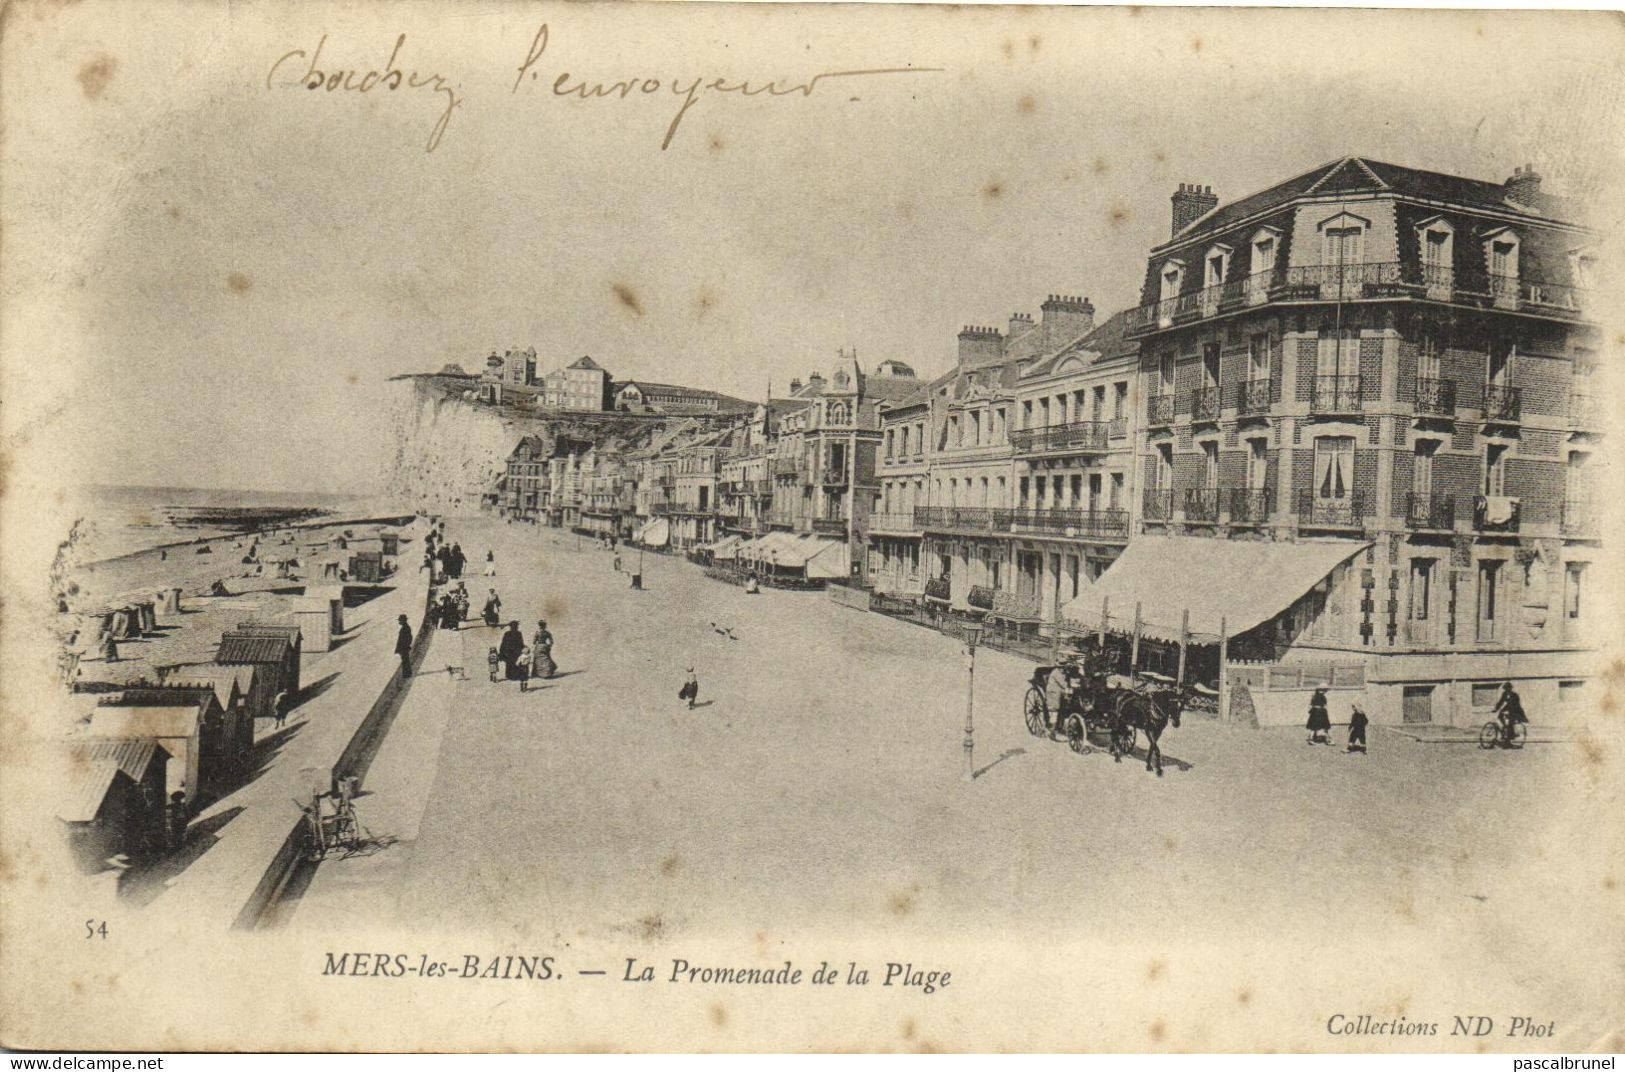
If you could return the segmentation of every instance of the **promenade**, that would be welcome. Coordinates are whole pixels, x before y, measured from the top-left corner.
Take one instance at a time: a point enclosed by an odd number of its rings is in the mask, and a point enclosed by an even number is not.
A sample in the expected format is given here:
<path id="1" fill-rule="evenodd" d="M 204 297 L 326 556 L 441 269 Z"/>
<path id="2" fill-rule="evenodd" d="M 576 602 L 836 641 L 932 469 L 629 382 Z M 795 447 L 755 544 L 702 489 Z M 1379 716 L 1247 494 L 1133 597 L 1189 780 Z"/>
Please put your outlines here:
<path id="1" fill-rule="evenodd" d="M 1505 753 L 1426 745 L 1378 731 L 1367 757 L 1305 744 L 1300 730 L 1244 730 L 1193 717 L 1164 737 L 1166 777 L 1029 736 L 1019 708 L 1030 662 L 984 649 L 976 667 L 976 780 L 962 777 L 966 673 L 959 645 L 936 633 L 837 605 L 825 595 L 768 591 L 751 597 L 672 557 L 645 555 L 646 591 L 634 591 L 596 543 L 554 530 L 479 521 L 449 528 L 477 563 L 494 547 L 499 576 L 468 578 L 476 608 L 490 585 L 528 633 L 543 615 L 556 636 L 560 676 L 529 693 L 487 680 L 484 656 L 498 634 L 477 625 L 435 636 L 405 705 L 369 776 L 360 815 L 386 847 L 365 856 L 327 862 L 281 917 L 285 927 L 312 935 L 366 925 L 606 948 L 678 948 L 685 939 L 853 933 L 919 940 L 973 929 L 1169 942 L 1294 933 L 1309 941 L 1446 942 L 1487 972 L 1536 935 L 1521 926 L 1531 904 L 1589 906 L 1602 890 L 1575 890 L 1569 876 L 1531 871 L 1531 860 L 1585 854 L 1583 826 L 1554 821 L 1540 787 L 1573 765 L 1572 745 Z M 690 663 L 699 673 L 701 707 L 691 712 L 675 696 Z M 1553 832 L 1568 828 L 1575 844 L 1552 844 Z M 469 679 L 455 682 L 445 665 L 465 666 Z"/>

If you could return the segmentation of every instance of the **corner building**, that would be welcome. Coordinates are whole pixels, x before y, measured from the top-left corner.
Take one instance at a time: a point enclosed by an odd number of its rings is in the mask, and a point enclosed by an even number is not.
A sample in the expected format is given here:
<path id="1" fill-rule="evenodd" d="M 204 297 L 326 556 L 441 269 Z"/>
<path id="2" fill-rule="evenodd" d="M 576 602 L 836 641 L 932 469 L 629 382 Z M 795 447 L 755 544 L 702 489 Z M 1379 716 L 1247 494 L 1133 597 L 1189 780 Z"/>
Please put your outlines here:
<path id="1" fill-rule="evenodd" d="M 1474 725 L 1486 719 L 1499 682 L 1512 678 L 1536 719 L 1558 722 L 1584 705 L 1594 613 L 1592 563 L 1599 551 L 1593 480 L 1600 430 L 1592 384 L 1600 333 L 1587 311 L 1593 237 L 1573 203 L 1545 192 L 1532 166 L 1496 183 L 1347 157 L 1225 205 L 1206 186 L 1184 185 L 1172 196 L 1172 237 L 1149 252 L 1141 307 L 1130 314 L 1125 336 L 1139 344 L 1139 497 L 1136 533 L 1346 545 L 1351 556 L 1282 613 L 1233 642 L 1230 653 L 1263 663 L 1320 662 L 1363 665 L 1366 709 L 1375 722 Z"/>

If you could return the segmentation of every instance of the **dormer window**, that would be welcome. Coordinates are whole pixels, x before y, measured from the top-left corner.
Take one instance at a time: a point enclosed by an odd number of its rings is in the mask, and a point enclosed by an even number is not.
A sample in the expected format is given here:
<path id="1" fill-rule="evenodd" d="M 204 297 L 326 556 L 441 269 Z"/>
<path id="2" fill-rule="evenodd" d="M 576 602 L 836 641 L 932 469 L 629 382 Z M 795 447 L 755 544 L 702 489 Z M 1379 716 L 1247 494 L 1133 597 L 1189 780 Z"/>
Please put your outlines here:
<path id="1" fill-rule="evenodd" d="M 1166 301 L 1172 300 L 1178 296 L 1183 286 L 1184 266 L 1183 262 L 1177 261 L 1169 261 L 1164 265 L 1161 275 L 1161 300 Z"/>
<path id="2" fill-rule="evenodd" d="M 1248 292 L 1249 304 L 1260 304 L 1267 299 L 1267 292 L 1274 276 L 1280 245 L 1280 231 L 1271 227 L 1265 227 L 1255 233 L 1250 244 L 1250 266 Z"/>
<path id="3" fill-rule="evenodd" d="M 1510 228 L 1502 228 L 1488 234 L 1484 240 L 1485 261 L 1489 277 L 1489 288 L 1492 301 L 1498 305 L 1515 306 L 1518 300 L 1519 282 L 1519 262 L 1520 242 L 1517 233 Z"/>
<path id="4" fill-rule="evenodd" d="M 1207 252 L 1205 263 L 1204 287 L 1213 287 L 1221 285 L 1224 281 L 1228 272 L 1231 250 L 1230 246 L 1216 245 Z"/>
<path id="5" fill-rule="evenodd" d="M 1576 250 L 1569 253 L 1572 286 L 1586 291 L 1592 288 L 1596 265 L 1596 257 L 1587 251 Z"/>
<path id="6" fill-rule="evenodd" d="M 1429 297 L 1447 301 L 1452 295 L 1454 284 L 1454 227 L 1442 217 L 1434 217 L 1422 222 L 1416 229 L 1423 284 L 1426 288 Z"/>

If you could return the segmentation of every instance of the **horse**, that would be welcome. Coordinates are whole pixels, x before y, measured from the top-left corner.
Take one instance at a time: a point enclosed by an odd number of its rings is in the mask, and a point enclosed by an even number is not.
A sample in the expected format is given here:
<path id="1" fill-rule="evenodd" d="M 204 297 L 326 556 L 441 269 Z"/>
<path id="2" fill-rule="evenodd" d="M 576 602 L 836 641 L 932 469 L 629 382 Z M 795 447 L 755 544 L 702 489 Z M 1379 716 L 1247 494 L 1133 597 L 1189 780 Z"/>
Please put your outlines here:
<path id="1" fill-rule="evenodd" d="M 1161 735 L 1170 723 L 1178 729 L 1185 694 L 1183 689 L 1157 687 L 1145 692 L 1123 690 L 1116 701 L 1111 737 L 1114 760 L 1120 762 L 1122 755 L 1132 751 L 1136 730 L 1144 733 L 1148 741 L 1146 769 L 1162 776 L 1161 752 L 1158 741 Z"/>

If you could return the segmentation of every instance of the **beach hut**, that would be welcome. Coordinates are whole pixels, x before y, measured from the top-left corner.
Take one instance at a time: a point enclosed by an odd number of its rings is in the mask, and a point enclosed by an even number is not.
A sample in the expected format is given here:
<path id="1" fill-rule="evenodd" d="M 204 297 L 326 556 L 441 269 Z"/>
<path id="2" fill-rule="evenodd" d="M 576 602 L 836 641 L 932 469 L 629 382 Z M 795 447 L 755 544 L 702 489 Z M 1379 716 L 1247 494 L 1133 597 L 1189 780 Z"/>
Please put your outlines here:
<path id="1" fill-rule="evenodd" d="M 80 866 L 89 871 L 100 870 L 110 857 L 121 854 L 133 855 L 161 843 L 169 753 L 154 741 L 122 738 L 73 738 L 68 741 L 68 777 L 61 787 L 55 813 L 66 829 L 70 849 Z"/>
<path id="2" fill-rule="evenodd" d="M 194 807 L 199 794 L 211 788 L 218 772 L 213 763 L 221 751 L 224 717 L 212 689 L 151 689 L 130 689 L 94 709 L 88 736 L 154 742 L 168 754 L 165 794 L 184 789 Z"/>
<path id="3" fill-rule="evenodd" d="M 300 631 L 302 645 L 305 650 L 319 653 L 329 651 L 332 647 L 334 615 L 331 602 L 324 597 L 306 595 L 294 604 L 293 615 Z"/>
<path id="4" fill-rule="evenodd" d="M 300 688 L 300 665 L 301 635 L 298 626 L 275 626 L 246 622 L 223 634 L 214 660 L 217 665 L 253 665 L 270 679 L 266 686 L 274 697 L 279 693 L 295 694 Z"/>
<path id="5" fill-rule="evenodd" d="M 345 589 L 343 583 L 330 585 L 307 586 L 304 591 L 305 598 L 323 601 L 328 606 L 330 621 L 328 627 L 331 634 L 335 636 L 343 633 L 345 629 Z"/>
<path id="6" fill-rule="evenodd" d="M 136 604 L 141 630 L 144 635 L 149 634 L 156 631 L 157 623 L 155 601 L 145 600 Z"/>
<path id="7" fill-rule="evenodd" d="M 351 579 L 367 583 L 378 583 L 384 579 L 383 558 L 381 552 L 357 552 L 349 558 L 349 575 Z"/>
<path id="8" fill-rule="evenodd" d="M 390 556 L 396 556 L 399 552 L 399 535 L 396 533 L 387 533 L 380 533 L 381 550 L 383 555 Z"/>
<path id="9" fill-rule="evenodd" d="M 182 588 L 177 587 L 169 587 L 158 591 L 157 596 L 157 608 L 159 613 L 166 617 L 178 616 L 182 612 L 181 599 Z"/>
<path id="10" fill-rule="evenodd" d="M 199 665 L 176 668 L 165 680 L 165 688 L 205 688 L 212 689 L 224 715 L 224 731 L 221 751 L 226 758 L 228 768 L 235 770 L 242 767 L 254 743 L 256 716 L 270 717 L 274 712 L 274 696 L 267 697 L 264 690 L 258 687 L 258 670 L 252 666 Z"/>

